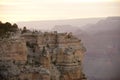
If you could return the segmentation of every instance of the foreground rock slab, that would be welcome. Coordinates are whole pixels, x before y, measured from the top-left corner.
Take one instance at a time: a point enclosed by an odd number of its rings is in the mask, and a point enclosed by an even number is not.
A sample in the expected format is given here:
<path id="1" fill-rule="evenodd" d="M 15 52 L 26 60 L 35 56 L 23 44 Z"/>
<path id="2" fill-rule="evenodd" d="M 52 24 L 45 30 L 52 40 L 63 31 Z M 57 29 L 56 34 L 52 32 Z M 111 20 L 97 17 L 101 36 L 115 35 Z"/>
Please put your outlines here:
<path id="1" fill-rule="evenodd" d="M 22 33 L 19 38 L 6 40 L 1 40 L 0 43 L 0 80 L 86 80 L 86 78 L 82 70 L 82 61 L 86 50 L 81 41 L 70 33 L 66 33 L 48 32 L 43 33 L 35 32 L 24 32 L 26 33 Z"/>

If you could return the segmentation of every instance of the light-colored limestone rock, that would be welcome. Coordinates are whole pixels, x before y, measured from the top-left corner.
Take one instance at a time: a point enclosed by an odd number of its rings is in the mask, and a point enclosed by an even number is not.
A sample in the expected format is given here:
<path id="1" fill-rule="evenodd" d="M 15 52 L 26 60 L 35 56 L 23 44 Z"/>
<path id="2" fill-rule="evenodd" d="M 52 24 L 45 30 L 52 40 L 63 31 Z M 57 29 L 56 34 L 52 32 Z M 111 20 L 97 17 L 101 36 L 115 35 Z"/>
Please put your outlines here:
<path id="1" fill-rule="evenodd" d="M 81 63 L 84 56 L 85 49 L 82 43 L 81 44 L 81 40 L 78 39 L 70 33 L 56 33 L 58 32 L 50 33 L 46 32 L 44 33 L 40 33 L 39 35 L 39 32 L 35 33 L 36 32 L 28 32 L 30 33 L 25 33 L 21 34 L 21 38 L 20 36 L 19 39 L 14 40 L 10 40 L 0 41 L 0 53 L 1 57 L 0 58 L 0 62 L 7 61 L 11 61 L 13 65 L 3 64 L 6 66 L 5 71 L 1 71 L 6 75 L 2 75 L 0 72 L 0 76 L 6 76 L 5 78 L 9 77 L 7 78 L 10 80 L 86 80 L 85 76 L 82 71 L 82 65 Z M 3 66 L 0 66 L 0 68 L 1 70 Z M 14 68 L 10 68 L 14 66 L 16 68 L 12 69 Z M 2 77 L 0 77 L 0 80 L 2 80 Z M 11 74 L 10 71 L 13 71 Z M 13 70 L 8 70 L 11 69 Z M 14 72 L 17 71 L 19 72 Z M 17 74 L 12 74 L 15 73 Z M 2 64 L 1 62 L 0 64 Z M 5 80 L 4 78 L 3 80 Z M 13 76 L 10 76 L 11 75 Z"/>

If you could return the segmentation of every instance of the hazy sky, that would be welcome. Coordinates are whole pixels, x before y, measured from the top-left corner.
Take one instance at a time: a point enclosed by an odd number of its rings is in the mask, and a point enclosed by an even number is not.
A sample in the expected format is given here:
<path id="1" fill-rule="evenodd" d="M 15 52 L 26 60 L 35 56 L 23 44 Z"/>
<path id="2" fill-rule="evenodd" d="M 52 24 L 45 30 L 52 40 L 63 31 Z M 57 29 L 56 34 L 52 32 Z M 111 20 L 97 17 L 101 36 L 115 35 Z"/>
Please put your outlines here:
<path id="1" fill-rule="evenodd" d="M 10 22 L 26 21 L 43 20 L 49 20 L 64 19 L 81 18 L 98 17 L 115 16 L 120 16 L 120 0 L 0 0 L 0 20 L 3 22 L 9 21 Z"/>

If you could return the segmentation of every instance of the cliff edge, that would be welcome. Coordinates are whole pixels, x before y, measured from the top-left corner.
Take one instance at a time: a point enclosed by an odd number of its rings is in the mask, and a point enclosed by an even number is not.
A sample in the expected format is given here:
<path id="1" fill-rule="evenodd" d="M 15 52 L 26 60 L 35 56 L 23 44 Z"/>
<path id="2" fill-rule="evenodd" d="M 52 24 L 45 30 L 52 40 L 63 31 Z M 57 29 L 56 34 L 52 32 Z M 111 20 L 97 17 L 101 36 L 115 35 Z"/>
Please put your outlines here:
<path id="1" fill-rule="evenodd" d="M 15 38 L 14 37 L 10 39 L 0 40 L 0 63 L 0 80 L 87 80 L 83 72 L 82 71 L 82 60 L 84 56 L 84 53 L 86 50 L 81 41 L 70 33 L 57 33 L 56 31 L 54 32 L 43 32 L 45 33 L 39 32 L 33 32 L 27 31 L 29 32 L 25 32 L 21 33 L 19 37 Z"/>

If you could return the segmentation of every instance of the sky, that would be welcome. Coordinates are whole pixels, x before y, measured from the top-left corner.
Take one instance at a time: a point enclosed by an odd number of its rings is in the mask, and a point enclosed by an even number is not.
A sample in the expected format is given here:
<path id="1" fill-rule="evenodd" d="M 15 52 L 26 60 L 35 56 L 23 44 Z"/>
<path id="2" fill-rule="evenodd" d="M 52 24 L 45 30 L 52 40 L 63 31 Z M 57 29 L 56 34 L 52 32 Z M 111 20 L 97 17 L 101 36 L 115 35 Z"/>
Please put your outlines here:
<path id="1" fill-rule="evenodd" d="M 53 20 L 66 19 L 83 18 L 99 17 L 116 16 L 120 16 L 120 0 L 0 0 L 0 21 L 5 22 L 11 22 L 28 21 L 46 20 Z"/>

